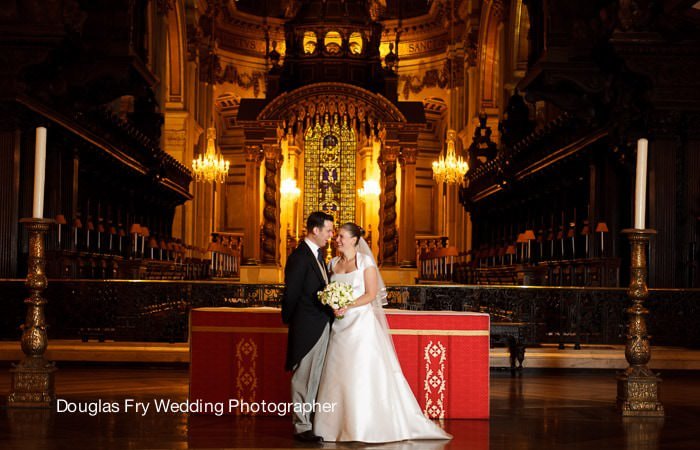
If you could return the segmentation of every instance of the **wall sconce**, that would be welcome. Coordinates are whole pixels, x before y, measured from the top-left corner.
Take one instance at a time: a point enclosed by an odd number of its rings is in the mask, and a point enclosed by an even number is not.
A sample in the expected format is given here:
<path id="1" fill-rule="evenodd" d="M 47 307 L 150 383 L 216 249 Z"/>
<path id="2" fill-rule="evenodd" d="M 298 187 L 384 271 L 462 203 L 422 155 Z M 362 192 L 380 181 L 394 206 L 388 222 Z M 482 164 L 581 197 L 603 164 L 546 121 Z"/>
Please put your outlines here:
<path id="1" fill-rule="evenodd" d="M 139 223 L 133 223 L 130 228 L 130 232 L 133 236 L 133 245 L 134 249 L 133 250 L 134 257 L 135 259 L 137 253 L 138 239 L 138 235 L 141 231 L 141 227 Z"/>
<path id="2" fill-rule="evenodd" d="M 513 265 L 513 255 L 516 254 L 516 249 L 514 245 L 509 245 L 506 250 L 506 254 L 509 255 L 510 255 L 510 265 Z"/>
<path id="3" fill-rule="evenodd" d="M 524 244 L 528 242 L 525 236 L 525 233 L 519 233 L 515 243 L 519 244 L 518 247 L 519 255 L 518 253 L 519 258 L 518 258 L 521 263 L 523 262 L 525 249 L 524 248 Z"/>
<path id="4" fill-rule="evenodd" d="M 66 225 L 67 223 L 65 216 L 63 214 L 60 214 L 56 215 L 55 220 L 58 226 L 58 246 L 59 250 L 61 249 L 62 225 Z"/>
<path id="5" fill-rule="evenodd" d="M 599 222 L 596 227 L 595 231 L 596 233 L 600 233 L 601 253 L 601 257 L 605 256 L 604 255 L 604 233 L 605 233 L 609 232 L 608 225 L 604 222 Z"/>
<path id="6" fill-rule="evenodd" d="M 295 202 L 300 196 L 300 190 L 297 186 L 297 181 L 293 178 L 287 178 L 282 181 L 280 192 L 284 199 L 290 200 L 291 202 Z"/>
<path id="7" fill-rule="evenodd" d="M 531 241 L 535 239 L 536 238 L 534 232 L 534 230 L 530 229 L 528 229 L 523 233 L 525 238 L 527 242 L 527 259 L 529 263 L 531 260 Z"/>
<path id="8" fill-rule="evenodd" d="M 358 189 L 358 195 L 363 199 L 370 196 L 379 196 L 381 193 L 381 189 L 378 181 L 374 180 L 365 180 L 363 183 L 363 188 Z"/>

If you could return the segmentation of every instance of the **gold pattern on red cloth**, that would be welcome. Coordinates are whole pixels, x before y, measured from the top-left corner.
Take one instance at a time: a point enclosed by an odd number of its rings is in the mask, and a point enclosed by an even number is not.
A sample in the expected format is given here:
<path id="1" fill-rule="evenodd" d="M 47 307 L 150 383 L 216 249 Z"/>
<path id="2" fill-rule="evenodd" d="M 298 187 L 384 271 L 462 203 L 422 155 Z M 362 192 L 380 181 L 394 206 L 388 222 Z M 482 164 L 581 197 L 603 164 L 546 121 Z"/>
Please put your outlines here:
<path id="1" fill-rule="evenodd" d="M 240 338 L 236 345 L 236 372 L 238 375 L 236 381 L 236 393 L 239 400 L 251 403 L 256 401 L 257 377 L 257 368 L 258 350 L 257 345 L 251 338 Z"/>
<path id="2" fill-rule="evenodd" d="M 424 384 L 425 404 L 424 414 L 429 418 L 434 419 L 443 419 L 445 416 L 445 406 L 444 402 L 447 386 L 447 382 L 445 378 L 445 369 L 447 358 L 446 349 L 440 341 L 429 341 L 424 350 L 424 358 L 426 371 Z"/>

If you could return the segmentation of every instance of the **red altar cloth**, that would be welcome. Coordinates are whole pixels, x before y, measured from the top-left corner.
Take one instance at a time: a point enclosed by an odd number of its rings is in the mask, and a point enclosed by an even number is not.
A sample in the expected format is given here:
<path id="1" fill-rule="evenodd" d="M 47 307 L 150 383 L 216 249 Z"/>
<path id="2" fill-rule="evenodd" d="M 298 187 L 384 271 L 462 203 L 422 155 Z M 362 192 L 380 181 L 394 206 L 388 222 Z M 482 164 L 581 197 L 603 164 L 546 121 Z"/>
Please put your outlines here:
<path id="1" fill-rule="evenodd" d="M 277 308 L 200 308 L 192 310 L 190 321 L 190 402 L 225 402 L 224 413 L 242 413 L 240 406 L 229 408 L 231 399 L 249 403 L 285 403 L 290 401 L 290 373 L 284 371 L 287 331 Z M 425 414 L 432 418 L 489 418 L 489 318 L 487 314 L 452 312 L 407 311 L 387 310 L 387 317 L 400 363 L 405 376 Z"/>

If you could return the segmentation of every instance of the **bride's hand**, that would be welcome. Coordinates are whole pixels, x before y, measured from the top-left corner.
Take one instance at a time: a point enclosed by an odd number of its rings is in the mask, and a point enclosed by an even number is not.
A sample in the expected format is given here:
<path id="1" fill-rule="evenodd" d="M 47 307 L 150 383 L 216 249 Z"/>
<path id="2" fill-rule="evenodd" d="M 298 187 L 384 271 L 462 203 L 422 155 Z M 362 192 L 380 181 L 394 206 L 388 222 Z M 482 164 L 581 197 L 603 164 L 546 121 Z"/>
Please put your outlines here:
<path id="1" fill-rule="evenodd" d="M 340 317 L 344 315 L 346 312 L 348 308 L 346 307 L 344 307 L 337 310 L 334 310 L 334 313 L 336 317 Z"/>

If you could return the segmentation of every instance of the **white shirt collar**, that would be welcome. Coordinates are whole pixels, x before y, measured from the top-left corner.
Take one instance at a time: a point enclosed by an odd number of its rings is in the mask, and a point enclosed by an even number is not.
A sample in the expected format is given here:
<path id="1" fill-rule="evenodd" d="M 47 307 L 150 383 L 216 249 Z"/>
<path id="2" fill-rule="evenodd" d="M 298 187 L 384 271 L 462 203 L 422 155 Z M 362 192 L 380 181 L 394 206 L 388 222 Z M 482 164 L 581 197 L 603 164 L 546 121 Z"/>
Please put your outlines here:
<path id="1" fill-rule="evenodd" d="M 315 257 L 318 253 L 318 249 L 321 248 L 308 238 L 306 238 L 304 239 L 306 243 L 310 248 Z"/>

